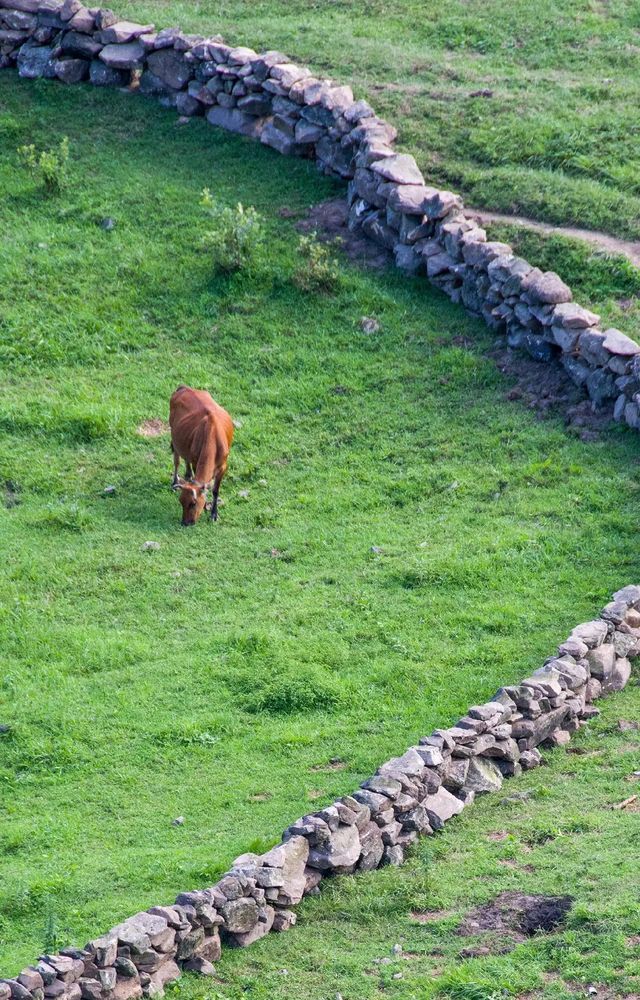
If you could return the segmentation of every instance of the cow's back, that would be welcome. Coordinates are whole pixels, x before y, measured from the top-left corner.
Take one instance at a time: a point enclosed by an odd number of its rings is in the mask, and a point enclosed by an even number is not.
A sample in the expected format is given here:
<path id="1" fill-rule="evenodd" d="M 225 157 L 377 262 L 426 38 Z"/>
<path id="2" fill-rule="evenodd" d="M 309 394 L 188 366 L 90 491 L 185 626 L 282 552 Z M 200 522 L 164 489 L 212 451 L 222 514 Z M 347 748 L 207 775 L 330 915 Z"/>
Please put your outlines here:
<path id="1" fill-rule="evenodd" d="M 195 450 L 199 451 L 205 437 L 213 433 L 216 439 L 217 451 L 221 450 L 226 458 L 233 436 L 234 427 L 231 417 L 223 407 L 216 403 L 207 391 L 193 389 L 185 385 L 177 387 L 170 400 L 170 424 L 173 444 L 183 456 L 195 459 L 194 445 L 198 445 Z"/>

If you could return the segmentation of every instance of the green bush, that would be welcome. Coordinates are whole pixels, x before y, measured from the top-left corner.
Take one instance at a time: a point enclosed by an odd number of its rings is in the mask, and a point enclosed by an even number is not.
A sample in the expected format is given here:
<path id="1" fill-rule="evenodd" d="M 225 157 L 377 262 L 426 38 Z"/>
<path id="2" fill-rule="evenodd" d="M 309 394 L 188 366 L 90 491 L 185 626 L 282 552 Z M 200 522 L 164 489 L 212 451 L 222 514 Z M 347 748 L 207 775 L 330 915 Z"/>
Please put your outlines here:
<path id="1" fill-rule="evenodd" d="M 47 150 L 38 150 L 34 144 L 20 146 L 17 151 L 21 163 L 36 180 L 41 180 L 45 189 L 49 193 L 59 193 L 67 182 L 67 168 L 69 157 L 69 139 L 65 136 L 57 147 Z"/>
<path id="2" fill-rule="evenodd" d="M 221 204 L 213 198 L 209 189 L 205 188 L 202 194 L 201 203 L 214 224 L 214 228 L 208 231 L 204 238 L 204 246 L 211 254 L 215 269 L 220 272 L 231 273 L 255 268 L 261 259 L 265 239 L 264 224 L 262 218 L 253 207 L 245 208 L 240 202 L 233 208 Z"/>
<path id="3" fill-rule="evenodd" d="M 318 241 L 316 234 L 300 237 L 298 248 L 300 263 L 293 276 L 293 281 L 300 290 L 308 293 L 323 292 L 332 292 L 339 286 L 341 278 L 339 264 L 332 252 L 331 246 Z"/>

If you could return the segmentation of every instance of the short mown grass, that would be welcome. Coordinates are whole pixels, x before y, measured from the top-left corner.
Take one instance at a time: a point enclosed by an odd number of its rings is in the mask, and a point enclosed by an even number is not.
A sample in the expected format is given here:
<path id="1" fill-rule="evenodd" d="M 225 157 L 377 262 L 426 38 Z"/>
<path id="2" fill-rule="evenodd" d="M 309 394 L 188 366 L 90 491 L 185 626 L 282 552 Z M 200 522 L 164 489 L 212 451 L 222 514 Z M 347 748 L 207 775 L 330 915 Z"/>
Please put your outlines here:
<path id="1" fill-rule="evenodd" d="M 0 248 L 0 451 L 1 519 L 0 640 L 3 652 L 0 752 L 0 960 L 3 973 L 14 972 L 45 948 L 87 939 L 134 911 L 213 880 L 241 850 L 268 848 L 291 819 L 353 788 L 384 759 L 538 664 L 577 621 L 592 614 L 618 586 L 640 577 L 637 532 L 640 469 L 637 433 L 617 426 L 588 446 L 567 432 L 560 417 L 543 422 L 505 399 L 507 386 L 484 353 L 493 340 L 484 328 L 419 280 L 360 272 L 347 265 L 334 293 L 302 293 L 294 279 L 300 255 L 291 216 L 337 191 L 312 168 L 197 122 L 179 126 L 173 113 L 125 94 L 26 82 L 0 74 L 0 209 L 4 223 Z M 180 381 L 209 388 L 238 422 L 219 524 L 183 531 L 171 490 L 168 436 L 141 435 L 144 421 L 166 419 L 169 395 Z M 384 927 L 438 891 L 440 858 L 454 859 L 493 806 L 486 804 L 424 848 L 401 881 L 393 871 L 343 884 L 315 903 L 333 924 L 327 942 L 357 933 L 362 955 L 378 941 L 359 917 L 370 910 Z M 199 202 L 204 186 L 226 203 L 254 205 L 264 217 L 270 244 L 253 276 L 216 276 L 202 240 L 210 223 Z M 48 198 L 18 164 L 19 145 L 54 146 L 64 134 L 70 139 L 70 182 L 62 194 Z M 232 984 L 216 987 L 220 996 L 265 995 L 259 963 L 276 961 L 266 942 L 254 953 L 228 959 Z M 301 950 L 294 935 L 274 947 L 309 970 L 316 995 L 329 995 L 335 972 L 313 980 L 323 939 L 319 926 L 313 952 Z M 572 814 L 582 813 L 582 794 L 608 796 L 589 769 L 571 778 Z M 607 287 L 606 309 L 628 293 L 624 276 Z M 607 866 L 624 857 L 628 842 L 611 834 Z M 335 957 L 342 984 L 354 973 L 345 949 Z M 298 980 L 281 978 L 280 995 L 299 996 Z M 377 318 L 379 332 L 364 334 L 361 317 Z M 638 706 L 636 688 L 619 705 Z M 599 285 L 585 289 L 598 305 Z"/>

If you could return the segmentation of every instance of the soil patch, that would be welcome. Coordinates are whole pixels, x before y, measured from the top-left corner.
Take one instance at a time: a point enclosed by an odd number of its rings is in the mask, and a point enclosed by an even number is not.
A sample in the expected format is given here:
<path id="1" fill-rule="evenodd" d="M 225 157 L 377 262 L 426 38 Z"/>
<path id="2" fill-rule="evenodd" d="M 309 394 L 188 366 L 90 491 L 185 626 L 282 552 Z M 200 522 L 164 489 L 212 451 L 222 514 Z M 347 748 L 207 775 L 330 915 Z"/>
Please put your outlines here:
<path id="1" fill-rule="evenodd" d="M 390 251 L 378 246 L 361 232 L 351 232 L 347 225 L 349 208 L 345 199 L 337 198 L 325 201 L 311 207 L 306 217 L 296 224 L 296 230 L 306 234 L 315 232 L 319 240 L 326 242 L 339 239 L 341 248 L 350 260 L 361 266 L 377 270 L 381 270 L 393 263 L 393 256 Z"/>
<path id="2" fill-rule="evenodd" d="M 515 385 L 505 394 L 508 400 L 520 402 L 542 419 L 560 411 L 564 413 L 567 425 L 574 429 L 584 441 L 596 440 L 600 432 L 609 426 L 613 418 L 612 407 L 608 406 L 593 410 L 591 400 L 585 399 L 582 390 L 573 383 L 560 365 L 536 361 L 518 352 L 514 352 L 500 342 L 488 355 L 504 375 L 515 379 Z"/>
<path id="3" fill-rule="evenodd" d="M 169 432 L 169 427 L 168 423 L 159 419 L 151 419 L 143 422 L 137 429 L 137 433 L 141 436 L 147 438 L 158 437 Z"/>
<path id="4" fill-rule="evenodd" d="M 539 932 L 550 932 L 563 924 L 573 901 L 571 896 L 554 897 L 539 895 L 527 895 L 516 892 L 503 892 L 493 900 L 474 909 L 464 918 L 458 928 L 458 933 L 462 936 L 474 936 L 487 932 L 504 934 L 515 943 Z"/>

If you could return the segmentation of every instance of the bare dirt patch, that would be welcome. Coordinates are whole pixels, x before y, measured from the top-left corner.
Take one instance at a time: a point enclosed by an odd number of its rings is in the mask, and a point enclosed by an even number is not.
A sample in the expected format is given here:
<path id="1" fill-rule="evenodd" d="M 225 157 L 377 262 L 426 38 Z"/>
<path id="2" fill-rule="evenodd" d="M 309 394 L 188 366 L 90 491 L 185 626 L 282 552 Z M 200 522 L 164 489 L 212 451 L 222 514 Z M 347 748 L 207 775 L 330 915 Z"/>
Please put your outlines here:
<path id="1" fill-rule="evenodd" d="M 311 766 L 310 771 L 315 772 L 328 772 L 344 770 L 347 766 L 345 761 L 340 758 L 332 758 L 327 763 Z"/>
<path id="2" fill-rule="evenodd" d="M 514 352 L 501 343 L 488 353 L 503 375 L 516 380 L 514 385 L 506 392 L 506 398 L 511 401 L 517 401 L 536 413 L 540 420 L 563 411 L 568 426 L 575 430 L 583 440 L 593 440 L 612 423 L 612 408 L 607 406 L 593 411 L 591 401 L 585 398 L 581 389 L 574 385 L 560 365 L 536 361 L 523 354 Z"/>
<path id="3" fill-rule="evenodd" d="M 169 432 L 169 426 L 167 422 L 156 418 L 144 421 L 137 429 L 137 433 L 141 436 L 147 438 L 152 438 L 161 436 Z"/>
<path id="4" fill-rule="evenodd" d="M 569 896 L 554 897 L 538 895 L 528 895 L 516 892 L 503 892 L 493 900 L 474 909 L 463 919 L 458 928 L 458 933 L 462 936 L 476 936 L 486 933 L 502 935 L 501 947 L 505 937 L 513 943 L 517 943 L 536 933 L 552 931 L 563 924 L 573 901 Z"/>
<path id="5" fill-rule="evenodd" d="M 389 251 L 376 245 L 362 233 L 352 232 L 348 229 L 348 205 L 344 199 L 336 198 L 312 206 L 307 216 L 296 224 L 296 230 L 306 234 L 314 232 L 323 243 L 339 239 L 341 248 L 350 260 L 359 265 L 376 270 L 381 270 L 393 263 L 393 256 Z"/>
<path id="6" fill-rule="evenodd" d="M 449 910 L 440 910 L 438 911 L 412 911 L 411 916 L 413 920 L 420 924 L 427 924 L 437 922 L 446 919 L 452 915 L 453 911 Z"/>

